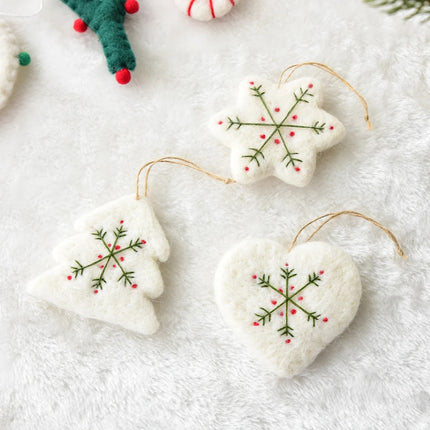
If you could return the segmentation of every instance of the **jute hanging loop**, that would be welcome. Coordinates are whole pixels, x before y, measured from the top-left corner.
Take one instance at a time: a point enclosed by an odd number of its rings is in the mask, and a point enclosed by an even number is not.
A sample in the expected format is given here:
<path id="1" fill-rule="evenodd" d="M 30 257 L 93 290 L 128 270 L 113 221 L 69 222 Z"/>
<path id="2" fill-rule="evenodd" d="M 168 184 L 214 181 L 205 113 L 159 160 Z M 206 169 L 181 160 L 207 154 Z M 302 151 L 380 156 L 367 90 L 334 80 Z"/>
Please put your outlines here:
<path id="1" fill-rule="evenodd" d="M 312 66 L 324 71 L 330 74 L 338 79 L 347 86 L 350 90 L 354 92 L 360 100 L 362 104 L 365 111 L 365 116 L 364 118 L 368 125 L 369 130 L 373 130 L 373 126 L 369 118 L 369 113 L 367 101 L 365 99 L 353 86 L 330 67 L 322 63 L 314 62 L 305 62 L 303 63 L 295 64 L 288 67 L 281 73 L 278 84 L 278 89 L 281 85 L 284 76 L 287 71 L 291 70 L 283 82 L 286 83 L 297 69 L 303 66 Z"/>
<path id="2" fill-rule="evenodd" d="M 391 231 L 381 224 L 375 220 L 365 215 L 358 212 L 352 211 L 340 211 L 342 212 L 330 213 L 326 214 L 319 217 L 309 222 L 302 227 L 297 233 L 292 241 L 289 250 L 290 252 L 296 244 L 297 241 L 302 232 L 309 226 L 322 219 L 325 219 L 314 231 L 306 240 L 306 242 L 311 240 L 326 224 L 335 218 L 341 215 L 347 215 L 356 217 L 361 218 L 371 223 L 377 227 L 383 230 L 390 238 L 396 246 L 397 252 L 400 256 L 406 259 L 407 257 L 400 245 L 397 239 Z"/>
<path id="3" fill-rule="evenodd" d="M 136 182 L 136 200 L 140 200 L 140 185 L 139 187 L 141 173 L 146 169 L 144 181 L 144 196 L 146 197 L 148 193 L 148 181 L 150 173 L 153 167 L 157 164 L 162 163 L 166 163 L 176 165 L 184 166 L 189 168 L 200 172 L 214 179 L 222 182 L 228 184 L 235 183 L 236 181 L 230 178 L 225 178 L 210 172 L 202 168 L 195 163 L 188 160 L 180 157 L 171 156 L 167 156 L 156 160 L 150 161 L 141 167 L 138 172 Z"/>

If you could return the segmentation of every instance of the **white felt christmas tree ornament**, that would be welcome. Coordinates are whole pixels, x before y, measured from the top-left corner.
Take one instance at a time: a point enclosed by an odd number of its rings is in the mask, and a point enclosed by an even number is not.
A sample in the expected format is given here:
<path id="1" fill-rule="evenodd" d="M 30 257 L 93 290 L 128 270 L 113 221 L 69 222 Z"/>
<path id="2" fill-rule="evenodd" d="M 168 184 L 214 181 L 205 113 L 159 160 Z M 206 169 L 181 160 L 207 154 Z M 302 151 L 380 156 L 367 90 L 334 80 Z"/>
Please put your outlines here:
<path id="1" fill-rule="evenodd" d="M 295 70 L 303 65 L 313 65 L 332 74 L 343 82 L 360 97 L 366 112 L 366 120 L 371 128 L 366 101 L 353 87 L 329 67 L 319 63 L 304 63 L 286 68 L 278 84 L 256 77 L 250 77 L 244 80 L 239 89 L 237 106 L 227 108 L 216 114 L 210 121 L 209 128 L 217 139 L 231 149 L 231 166 L 233 179 L 243 184 L 255 182 L 269 176 L 275 176 L 289 184 L 302 187 L 308 184 L 312 179 L 316 166 L 317 153 L 326 150 L 340 142 L 345 134 L 345 128 L 339 120 L 322 109 L 323 100 L 321 83 L 313 78 L 302 78 L 288 83 L 288 79 Z M 282 86 L 282 77 L 289 68 L 293 69 Z"/>
<path id="2" fill-rule="evenodd" d="M 207 21 L 211 20 L 215 18 L 219 18 L 225 15 L 231 11 L 234 6 L 238 4 L 240 0 L 174 0 L 179 9 L 181 10 L 189 16 L 197 20 L 203 21 Z"/>
<path id="3" fill-rule="evenodd" d="M 17 76 L 18 69 L 20 65 L 25 66 L 30 63 L 30 58 L 29 54 L 20 51 L 17 41 L 14 34 L 8 25 L 4 20 L 0 20 L 0 109 L 2 109 L 7 103 L 12 93 Z"/>
<path id="4" fill-rule="evenodd" d="M 309 242 L 295 246 L 296 241 L 303 228 L 297 235 L 289 249 L 271 240 L 247 240 L 234 247 L 222 258 L 215 276 L 215 294 L 217 303 L 226 323 L 230 325 L 240 339 L 261 362 L 272 372 L 283 377 L 291 377 L 303 371 L 332 340 L 343 332 L 353 319 L 359 306 L 362 288 L 358 269 L 348 254 L 337 246 L 322 242 Z M 399 254 L 405 256 L 395 237 L 384 227 L 375 221 L 357 212 L 346 211 L 327 215 L 317 219 L 326 218 L 323 224 L 310 236 L 308 240 L 326 223 L 339 215 L 346 214 L 366 219 L 386 231 L 395 243 Z"/>
<path id="5" fill-rule="evenodd" d="M 29 283 L 27 290 L 29 294 L 53 304 L 63 309 L 74 312 L 82 316 L 96 319 L 121 326 L 127 329 L 147 335 L 155 334 L 159 325 L 151 300 L 158 298 L 163 292 L 163 283 L 157 262 L 167 261 L 169 254 L 169 245 L 162 229 L 155 216 L 147 197 L 149 173 L 155 164 L 162 163 L 182 165 L 201 172 L 217 180 L 227 183 L 234 181 L 207 172 L 191 162 L 177 157 L 166 157 L 146 164 L 138 171 L 135 196 L 127 196 L 102 206 L 76 222 L 75 227 L 79 234 L 60 244 L 54 251 L 54 256 L 57 266 L 41 275 Z M 140 175 L 146 168 L 144 196 L 140 197 L 139 186 Z"/>

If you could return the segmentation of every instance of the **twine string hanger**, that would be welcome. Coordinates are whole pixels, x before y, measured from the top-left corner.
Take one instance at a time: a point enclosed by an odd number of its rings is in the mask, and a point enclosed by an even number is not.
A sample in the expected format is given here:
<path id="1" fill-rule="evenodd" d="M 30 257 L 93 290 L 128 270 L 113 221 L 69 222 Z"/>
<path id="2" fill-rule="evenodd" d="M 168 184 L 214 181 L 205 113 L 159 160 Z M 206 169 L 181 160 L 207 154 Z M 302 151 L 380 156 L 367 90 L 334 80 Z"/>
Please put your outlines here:
<path id="1" fill-rule="evenodd" d="M 202 168 L 195 163 L 184 158 L 172 156 L 168 156 L 155 160 L 151 161 L 142 166 L 139 170 L 137 175 L 136 184 L 136 200 L 140 200 L 140 177 L 143 171 L 146 169 L 144 180 L 144 196 L 147 197 L 148 191 L 148 182 L 149 176 L 151 171 L 154 166 L 160 163 L 164 163 L 182 166 L 195 170 L 223 183 L 228 184 L 236 183 L 235 179 L 227 178 L 223 177 L 208 171 Z"/>
<path id="2" fill-rule="evenodd" d="M 396 246 L 397 252 L 400 256 L 406 259 L 407 257 L 400 245 L 397 239 L 391 231 L 387 228 L 375 220 L 365 215 L 358 212 L 352 211 L 340 211 L 342 212 L 330 213 L 326 214 L 319 217 L 309 222 L 302 227 L 297 233 L 292 241 L 290 246 L 289 251 L 290 252 L 296 244 L 297 241 L 302 232 L 308 227 L 321 219 L 325 219 L 313 232 L 305 241 L 306 242 L 310 241 L 326 224 L 335 218 L 342 215 L 347 215 L 356 217 L 361 218 L 369 222 L 379 228 L 383 230 L 390 238 Z"/>
<path id="3" fill-rule="evenodd" d="M 278 89 L 281 86 L 284 75 L 290 70 L 291 70 L 285 79 L 284 83 L 286 83 L 297 69 L 303 66 L 312 66 L 324 71 L 330 74 L 338 79 L 346 86 L 357 95 L 361 102 L 365 111 L 365 116 L 364 118 L 368 125 L 368 129 L 372 131 L 373 126 L 369 118 L 369 113 L 367 101 L 365 99 L 353 86 L 330 67 L 322 63 L 314 62 L 305 62 L 303 63 L 295 64 L 288 67 L 281 73 L 278 84 Z"/>

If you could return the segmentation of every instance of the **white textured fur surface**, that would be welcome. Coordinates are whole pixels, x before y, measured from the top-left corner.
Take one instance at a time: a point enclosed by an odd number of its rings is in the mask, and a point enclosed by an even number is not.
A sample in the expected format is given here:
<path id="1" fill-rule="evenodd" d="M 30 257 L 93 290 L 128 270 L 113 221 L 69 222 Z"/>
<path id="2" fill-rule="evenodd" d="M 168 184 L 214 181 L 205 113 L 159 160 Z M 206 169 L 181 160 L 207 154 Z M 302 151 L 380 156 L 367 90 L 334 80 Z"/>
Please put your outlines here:
<path id="1" fill-rule="evenodd" d="M 218 18 L 222 17 L 231 11 L 233 7 L 238 4 L 241 0 L 175 0 L 176 5 L 185 13 L 191 17 L 197 20 L 204 21 L 209 21 L 214 18 Z M 210 6 L 212 1 L 212 7 Z"/>
<path id="2" fill-rule="evenodd" d="M 12 92 L 16 80 L 19 63 L 18 56 L 20 52 L 18 46 L 15 36 L 10 28 L 5 21 L 0 19 L 0 109 L 2 109 L 6 104 Z"/>
<path id="3" fill-rule="evenodd" d="M 259 0 L 245 0 L 223 19 L 201 24 L 180 13 L 171 1 L 147 0 L 125 27 L 139 62 L 131 83 L 123 88 L 107 72 L 101 46 L 92 32 L 77 35 L 72 28 L 76 15 L 59 0 L 46 0 L 43 12 L 35 18 L 10 22 L 24 50 L 32 54 L 31 74 L 19 73 L 13 96 L 0 116 L 0 218 L 2 245 L 0 279 L 1 359 L 0 428 L 8 430 L 265 429 L 335 430 L 428 429 L 430 408 L 429 384 L 430 226 L 428 199 L 430 176 L 430 27 L 386 15 L 357 0 Z M 229 175 L 230 153 L 208 132 L 208 119 L 234 95 L 238 84 L 251 70 L 275 82 L 284 66 L 308 60 L 326 62 L 355 85 L 368 100 L 374 131 L 368 132 L 358 100 L 332 76 L 310 69 L 297 72 L 296 78 L 313 75 L 324 84 L 324 109 L 340 119 L 348 132 L 341 144 L 319 154 L 314 178 L 306 188 L 295 188 L 273 178 L 250 185 L 225 185 L 181 167 L 157 166 L 149 178 L 149 198 L 172 248 L 168 262 L 160 265 L 166 291 L 154 304 L 161 328 L 150 338 L 99 321 L 83 318 L 32 298 L 25 293 L 26 282 L 52 266 L 51 250 L 58 242 L 74 235 L 73 222 L 81 215 L 120 196 L 133 193 L 136 170 L 148 160 L 171 154 L 184 156 L 217 173 Z M 354 209 L 372 216 L 393 230 L 410 258 L 406 262 L 397 256 L 388 237 L 363 220 L 342 218 L 329 224 L 315 238 L 339 246 L 349 254 L 359 269 L 364 292 L 357 316 L 345 332 L 332 342 L 302 374 L 289 380 L 274 376 L 251 357 L 222 319 L 214 299 L 213 282 L 216 266 L 227 249 L 246 237 L 265 237 L 286 245 L 302 224 L 332 210 Z"/>
<path id="4" fill-rule="evenodd" d="M 288 82 L 279 88 L 277 84 L 254 76 L 249 76 L 240 84 L 238 104 L 235 108 L 229 107 L 213 116 L 209 124 L 211 131 L 220 141 L 231 149 L 231 168 L 233 177 L 236 181 L 246 184 L 258 181 L 272 175 L 277 177 L 287 183 L 298 186 L 305 186 L 310 182 L 315 170 L 317 153 L 328 149 L 341 141 L 345 134 L 345 129 L 341 122 L 322 109 L 323 101 L 323 93 L 320 82 L 314 78 L 303 78 Z M 317 126 L 313 129 L 298 127 L 308 127 Z"/>
<path id="5" fill-rule="evenodd" d="M 348 254 L 338 247 L 322 242 L 311 242 L 297 246 L 289 254 L 285 247 L 274 241 L 261 239 L 255 239 L 241 242 L 228 251 L 221 261 L 215 275 L 215 298 L 225 320 L 233 329 L 244 344 L 264 363 L 266 367 L 279 376 L 292 377 L 302 372 L 331 341 L 345 330 L 355 316 L 360 302 L 361 292 L 361 283 L 358 270 Z M 255 315 L 266 316 L 264 323 Z M 283 328 L 288 326 L 288 332 L 285 336 Z M 283 306 L 287 295 L 290 300 Z M 266 281 L 260 287 L 261 279 Z M 311 278 L 315 283 L 308 283 Z"/>
<path id="6" fill-rule="evenodd" d="M 75 312 L 85 317 L 93 318 L 122 326 L 130 330 L 149 335 L 155 333 L 160 327 L 150 299 L 157 299 L 163 292 L 163 281 L 156 261 L 166 261 L 169 254 L 169 244 L 146 198 L 136 200 L 133 194 L 106 204 L 75 222 L 75 228 L 80 234 L 72 237 L 57 246 L 54 251 L 54 257 L 59 265 L 41 275 L 28 284 L 28 292 L 61 308 Z M 106 246 L 119 247 L 115 258 L 103 259 L 107 254 Z M 77 261 L 84 267 L 100 260 L 99 264 L 93 265 L 75 274 L 71 272 L 71 267 L 79 267 Z M 94 237 L 94 233 L 102 229 L 105 233 L 104 244 Z M 104 280 L 99 288 L 93 288 L 95 278 L 100 277 L 102 271 Z M 124 237 L 115 240 L 113 233 L 117 228 L 122 228 Z M 137 240 L 140 248 L 121 250 Z M 129 272 L 127 285 L 120 277 Z"/>

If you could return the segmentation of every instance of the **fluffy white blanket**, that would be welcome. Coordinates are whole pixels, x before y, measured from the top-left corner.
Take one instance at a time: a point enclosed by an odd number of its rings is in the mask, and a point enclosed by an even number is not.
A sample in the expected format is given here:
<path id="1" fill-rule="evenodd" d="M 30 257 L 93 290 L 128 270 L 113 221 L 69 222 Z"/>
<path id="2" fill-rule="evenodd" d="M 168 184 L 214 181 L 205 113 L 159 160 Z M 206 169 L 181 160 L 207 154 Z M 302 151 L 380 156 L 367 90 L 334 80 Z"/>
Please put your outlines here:
<path id="1" fill-rule="evenodd" d="M 430 421 L 429 316 L 430 246 L 429 191 L 430 139 L 430 27 L 375 11 L 358 0 L 286 0 L 243 1 L 223 20 L 204 24 L 189 19 L 175 8 L 173 1 L 143 0 L 139 14 L 125 18 L 127 31 L 139 63 L 130 85 L 121 88 L 107 71 L 100 45 L 93 33 L 77 34 L 71 28 L 76 15 L 58 0 L 47 0 L 39 16 L 11 21 L 23 48 L 32 53 L 33 64 L 20 72 L 17 87 L 7 107 L 0 114 L 0 183 L 2 244 L 0 278 L 1 345 L 2 373 L 0 428 L 9 430 L 249 429 L 426 429 Z M 276 80 L 285 65 L 314 59 L 332 66 L 358 88 L 368 100 L 375 130 L 368 132 L 358 100 L 334 78 L 310 69 L 296 75 L 313 75 L 327 83 L 325 108 L 345 124 L 348 134 L 341 144 L 320 155 L 314 181 L 302 190 L 272 178 L 254 185 L 224 185 L 183 168 L 160 166 L 153 171 L 149 195 L 173 249 L 170 260 L 161 267 L 167 290 L 156 305 L 162 329 L 150 339 L 104 323 L 82 318 L 26 296 L 25 282 L 52 265 L 51 248 L 73 233 L 73 221 L 88 210 L 133 191 L 136 170 L 146 161 L 164 155 L 181 155 L 223 175 L 229 175 L 230 151 L 218 143 L 208 131 L 207 120 L 235 98 L 237 85 L 244 76 L 252 72 Z M 357 316 L 347 331 L 332 343 L 303 374 L 290 380 L 278 378 L 261 369 L 223 322 L 214 302 L 213 277 L 217 263 L 228 248 L 247 236 L 267 237 L 287 244 L 301 224 L 326 212 L 345 209 L 360 210 L 393 229 L 410 258 L 406 262 L 398 257 L 386 235 L 360 219 L 344 219 L 332 222 L 317 237 L 343 247 L 358 265 L 363 281 L 363 297 Z"/>

